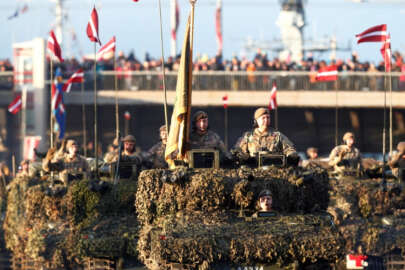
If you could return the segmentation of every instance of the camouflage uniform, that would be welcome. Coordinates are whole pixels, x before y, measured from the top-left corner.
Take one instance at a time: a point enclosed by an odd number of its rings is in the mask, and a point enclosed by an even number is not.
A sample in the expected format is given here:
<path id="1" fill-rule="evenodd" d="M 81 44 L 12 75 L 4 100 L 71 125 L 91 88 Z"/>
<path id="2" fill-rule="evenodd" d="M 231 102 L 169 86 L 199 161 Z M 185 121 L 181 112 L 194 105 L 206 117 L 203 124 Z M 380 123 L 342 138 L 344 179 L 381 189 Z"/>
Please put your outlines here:
<path id="1" fill-rule="evenodd" d="M 271 129 L 268 131 L 262 132 L 257 128 L 252 132 L 246 132 L 243 136 L 239 138 L 234 148 L 237 150 L 249 155 L 250 157 L 254 157 L 261 151 L 267 151 L 274 154 L 283 154 L 289 156 L 296 153 L 296 149 L 295 149 L 293 144 L 286 136 L 279 132 Z"/>
<path id="2" fill-rule="evenodd" d="M 121 161 L 132 161 L 140 164 L 142 162 L 142 158 L 135 152 L 131 153 L 128 153 L 124 151 L 122 151 L 121 154 Z M 118 158 L 118 150 L 113 151 L 115 152 L 110 152 L 109 155 L 104 158 L 105 163 L 113 163 L 117 162 Z"/>
<path id="3" fill-rule="evenodd" d="M 400 180 L 405 181 L 405 142 L 400 142 L 399 144 L 398 142 L 397 151 L 398 151 L 393 157 L 389 164 L 392 168 L 392 170 L 395 176 L 399 178 Z"/>
<path id="4" fill-rule="evenodd" d="M 190 143 L 191 149 L 212 149 L 219 150 L 221 158 L 225 157 L 227 158 L 231 158 L 230 154 L 227 151 L 223 142 L 219 136 L 219 135 L 212 131 L 208 130 L 205 133 L 201 134 L 199 132 L 195 131 L 190 135 Z"/>
<path id="5" fill-rule="evenodd" d="M 164 145 L 162 141 L 160 141 L 149 149 L 149 150 L 145 155 L 145 159 L 149 161 L 153 164 L 153 168 L 167 168 L 168 166 L 165 159 L 165 153 L 166 145 L 165 143 Z"/>
<path id="6" fill-rule="evenodd" d="M 89 166 L 87 160 L 83 156 L 77 155 L 75 157 L 71 158 L 67 152 L 62 155 L 60 154 L 56 157 L 50 161 L 48 159 L 44 159 L 43 165 L 43 169 L 47 172 L 54 171 L 59 171 L 59 178 L 66 184 L 72 180 L 79 180 L 83 179 L 87 177 L 89 172 Z"/>
<path id="7" fill-rule="evenodd" d="M 330 154 L 329 159 L 329 164 L 330 166 L 334 166 L 336 172 L 337 171 L 342 171 L 346 169 L 360 169 L 361 167 L 361 156 L 360 152 L 357 148 L 353 147 L 351 149 L 346 145 L 339 145 L 334 148 Z"/>

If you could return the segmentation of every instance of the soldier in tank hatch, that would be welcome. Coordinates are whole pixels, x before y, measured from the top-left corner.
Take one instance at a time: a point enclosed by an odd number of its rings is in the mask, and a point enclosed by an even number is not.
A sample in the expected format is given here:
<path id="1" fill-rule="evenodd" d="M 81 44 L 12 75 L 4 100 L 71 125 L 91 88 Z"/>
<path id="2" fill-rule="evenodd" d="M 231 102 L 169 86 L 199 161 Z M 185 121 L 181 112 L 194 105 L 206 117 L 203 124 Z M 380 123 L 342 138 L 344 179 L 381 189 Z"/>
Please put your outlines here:
<path id="1" fill-rule="evenodd" d="M 270 128 L 270 111 L 266 108 L 258 108 L 254 114 L 254 125 L 252 131 L 245 132 L 243 136 L 239 138 L 234 148 L 234 151 L 244 154 L 245 158 L 253 157 L 257 157 L 259 152 L 267 152 L 273 154 L 281 154 L 286 156 L 289 163 L 293 165 L 298 165 L 299 157 L 293 144 L 287 137 L 280 132 Z"/>
<path id="2" fill-rule="evenodd" d="M 335 147 L 331 152 L 329 158 L 329 165 L 333 167 L 336 172 L 342 172 L 347 169 L 356 170 L 361 170 L 361 154 L 359 150 L 354 146 L 355 140 L 355 135 L 351 132 L 346 132 L 343 137 L 344 144 Z"/>
<path id="3" fill-rule="evenodd" d="M 80 180 L 86 178 L 89 174 L 89 166 L 87 161 L 85 158 L 78 154 L 79 150 L 79 146 L 75 140 L 68 140 L 63 142 L 61 147 L 57 152 L 55 148 L 49 149 L 47 154 L 43 161 L 43 170 L 47 172 L 58 171 L 60 180 L 66 185 L 73 180 Z"/>
<path id="4" fill-rule="evenodd" d="M 193 115 L 192 122 L 192 131 L 190 137 L 190 143 L 191 149 L 215 149 L 219 151 L 221 160 L 225 158 L 230 158 L 230 155 L 226 149 L 224 144 L 218 134 L 210 130 L 209 127 L 208 114 L 203 111 L 198 111 Z"/>
<path id="5" fill-rule="evenodd" d="M 169 167 L 165 159 L 165 151 L 167 140 L 167 130 L 165 125 L 164 125 L 160 127 L 159 131 L 160 141 L 150 148 L 144 155 L 144 159 L 149 161 L 152 165 L 153 168 L 165 168 Z"/>

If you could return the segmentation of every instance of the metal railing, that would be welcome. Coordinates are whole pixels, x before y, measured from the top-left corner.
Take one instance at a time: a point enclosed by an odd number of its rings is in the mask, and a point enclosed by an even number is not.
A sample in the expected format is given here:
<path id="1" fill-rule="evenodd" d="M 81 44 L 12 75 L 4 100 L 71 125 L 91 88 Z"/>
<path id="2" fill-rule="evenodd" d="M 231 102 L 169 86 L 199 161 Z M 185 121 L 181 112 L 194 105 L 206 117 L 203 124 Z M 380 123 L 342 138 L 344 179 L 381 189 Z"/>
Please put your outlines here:
<path id="1" fill-rule="evenodd" d="M 233 72 L 215 71 L 193 72 L 193 90 L 217 90 L 236 91 L 240 90 L 267 91 L 271 89 L 273 82 L 276 82 L 278 89 L 283 90 L 335 90 L 335 82 L 316 82 L 316 72 L 280 71 Z M 117 74 L 119 90 L 163 90 L 162 75 L 159 71 L 136 71 L 126 72 L 102 71 L 97 76 L 97 84 L 99 90 L 115 90 L 114 76 Z M 384 90 L 385 73 L 379 72 L 339 72 L 338 76 L 337 87 L 339 90 L 360 91 L 380 91 Z M 391 75 L 393 91 L 405 90 L 405 73 L 393 72 Z M 4 72 L 0 74 L 0 90 L 11 90 L 13 87 L 13 76 L 12 72 Z M 166 85 L 168 90 L 176 90 L 177 72 L 166 72 Z M 85 73 L 85 90 L 93 90 L 94 74 L 90 71 Z M 74 84 L 71 90 L 80 90 L 81 86 L 78 84 Z"/>
<path id="2" fill-rule="evenodd" d="M 14 79 L 13 72 L 6 71 L 8 72 L 0 72 L 0 91 L 5 91 L 12 90 L 14 86 Z"/>

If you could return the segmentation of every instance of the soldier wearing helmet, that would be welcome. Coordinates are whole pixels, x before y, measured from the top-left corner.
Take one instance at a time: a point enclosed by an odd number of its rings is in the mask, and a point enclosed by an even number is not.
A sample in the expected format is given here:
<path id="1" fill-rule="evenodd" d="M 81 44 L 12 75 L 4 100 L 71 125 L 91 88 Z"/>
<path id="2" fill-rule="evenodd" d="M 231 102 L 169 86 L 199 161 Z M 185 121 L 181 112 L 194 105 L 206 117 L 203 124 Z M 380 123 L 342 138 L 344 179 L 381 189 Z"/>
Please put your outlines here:
<path id="1" fill-rule="evenodd" d="M 221 159 L 225 158 L 223 157 L 229 158 L 231 157 L 226 149 L 224 144 L 218 134 L 210 130 L 209 129 L 208 114 L 203 111 L 198 111 L 193 115 L 192 122 L 192 132 L 190 136 L 190 143 L 191 149 L 214 149 L 219 150 Z"/>
<path id="2" fill-rule="evenodd" d="M 164 125 L 160 127 L 159 131 L 160 141 L 153 146 L 148 150 L 144 156 L 145 159 L 147 160 L 152 164 L 153 168 L 165 168 L 169 167 L 165 159 L 165 151 L 167 140 L 167 130 L 165 125 Z"/>
<path id="3" fill-rule="evenodd" d="M 258 108 L 254 114 L 254 122 L 253 131 L 248 131 L 241 137 L 239 139 L 234 147 L 235 151 L 245 154 L 246 157 L 256 157 L 259 152 L 264 151 L 273 154 L 284 154 L 291 163 L 289 164 L 298 165 L 299 158 L 293 143 L 284 135 L 281 132 L 273 130 L 270 126 L 270 113 L 268 109 L 264 108 Z"/>
<path id="4" fill-rule="evenodd" d="M 49 149 L 47 155 L 43 161 L 43 167 L 44 171 L 48 172 L 53 171 L 58 171 L 60 180 L 66 184 L 74 180 L 80 180 L 87 177 L 89 170 L 89 166 L 87 160 L 79 154 L 79 146 L 75 140 L 68 140 L 63 142 L 61 147 L 58 152 L 53 148 Z"/>
<path id="5" fill-rule="evenodd" d="M 252 217 L 256 218 L 261 217 L 272 217 L 277 215 L 277 212 L 273 210 L 273 196 L 270 190 L 266 189 L 262 189 L 258 196 L 257 205 L 258 211 L 253 214 Z"/>
<path id="6" fill-rule="evenodd" d="M 393 157 L 389 163 L 389 164 L 393 170 L 394 173 L 400 180 L 405 181 L 405 141 L 401 142 L 399 142 L 397 146 L 397 152 Z"/>
<path id="7" fill-rule="evenodd" d="M 343 137 L 344 144 L 335 147 L 331 152 L 329 158 L 329 165 L 333 167 L 336 172 L 341 172 L 347 169 L 352 169 L 356 170 L 361 169 L 361 154 L 359 150 L 354 146 L 355 140 L 355 135 L 351 132 L 346 132 Z"/>

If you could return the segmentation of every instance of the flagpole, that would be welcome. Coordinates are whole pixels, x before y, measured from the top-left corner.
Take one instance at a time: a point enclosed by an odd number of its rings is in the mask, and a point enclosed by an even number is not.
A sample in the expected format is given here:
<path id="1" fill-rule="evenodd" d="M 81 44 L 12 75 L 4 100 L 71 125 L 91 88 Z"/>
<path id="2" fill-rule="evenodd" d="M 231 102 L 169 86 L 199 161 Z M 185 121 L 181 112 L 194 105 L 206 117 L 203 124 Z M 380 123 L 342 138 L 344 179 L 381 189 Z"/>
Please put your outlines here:
<path id="1" fill-rule="evenodd" d="M 224 106 L 224 117 L 225 133 L 225 148 L 228 149 L 228 108 Z"/>
<path id="2" fill-rule="evenodd" d="M 98 176 L 98 142 L 97 123 L 98 120 L 97 115 L 97 76 L 96 67 L 97 63 L 96 50 L 96 42 L 94 42 L 94 70 L 93 68 L 94 74 L 94 121 L 94 151 L 96 152 L 94 152 L 96 164 L 95 169 L 96 169 L 95 174 L 96 179 Z"/>
<path id="3" fill-rule="evenodd" d="M 167 133 L 169 130 L 168 116 L 167 107 L 167 92 L 165 78 L 164 54 L 163 39 L 162 21 L 161 4 L 161 0 L 158 1 L 159 5 L 160 25 L 160 31 L 161 45 L 162 65 L 162 76 L 163 76 L 162 80 L 164 92 L 164 112 L 165 122 Z"/>
<path id="4" fill-rule="evenodd" d="M 84 152 L 84 156 L 87 157 L 87 140 L 86 123 L 86 114 L 84 100 L 84 77 L 83 75 L 83 80 L 81 84 L 81 88 L 82 104 L 82 120 L 83 138 Z"/>
<path id="5" fill-rule="evenodd" d="M 339 145 L 338 144 L 338 83 L 337 79 L 334 84 L 335 86 L 335 146 Z"/>
<path id="6" fill-rule="evenodd" d="M 190 47 L 191 51 L 193 50 L 193 46 L 194 30 L 194 16 L 195 4 L 196 0 L 190 0 L 191 6 L 192 4 L 191 15 L 191 19 L 192 17 L 191 24 L 191 30 L 190 43 Z M 191 59 L 191 63 L 193 60 L 194 59 Z"/>
<path id="7" fill-rule="evenodd" d="M 384 115 L 383 120 L 383 162 L 382 179 L 382 183 L 384 190 L 385 188 L 386 181 L 385 176 L 386 156 L 386 104 L 387 83 L 387 76 L 385 73 L 384 90 L 384 107 L 383 111 Z"/>
<path id="8" fill-rule="evenodd" d="M 53 118 L 52 98 L 52 94 L 53 78 L 53 65 L 52 56 L 50 56 L 50 93 L 50 148 L 52 148 L 54 143 L 53 136 L 54 131 Z"/>
<path id="9" fill-rule="evenodd" d="M 389 130 L 390 134 L 390 145 L 389 152 L 390 156 L 392 156 L 393 148 L 393 124 L 392 120 L 393 116 L 392 117 L 393 112 L 392 99 L 392 74 L 390 69 L 388 77 L 389 75 L 388 85 L 390 93 L 390 110 L 389 114 L 390 120 L 389 118 L 390 124 Z M 391 60 L 392 59 L 388 60 L 391 61 Z"/>
<path id="10" fill-rule="evenodd" d="M 118 97 L 118 86 L 117 73 L 116 58 L 115 53 L 115 49 L 113 54 L 114 64 L 114 71 L 115 91 L 115 111 L 116 129 L 116 138 L 119 138 L 119 114 Z"/>
<path id="11" fill-rule="evenodd" d="M 17 176 L 16 175 L 16 161 L 14 153 L 12 156 L 12 167 L 13 177 Z"/>

